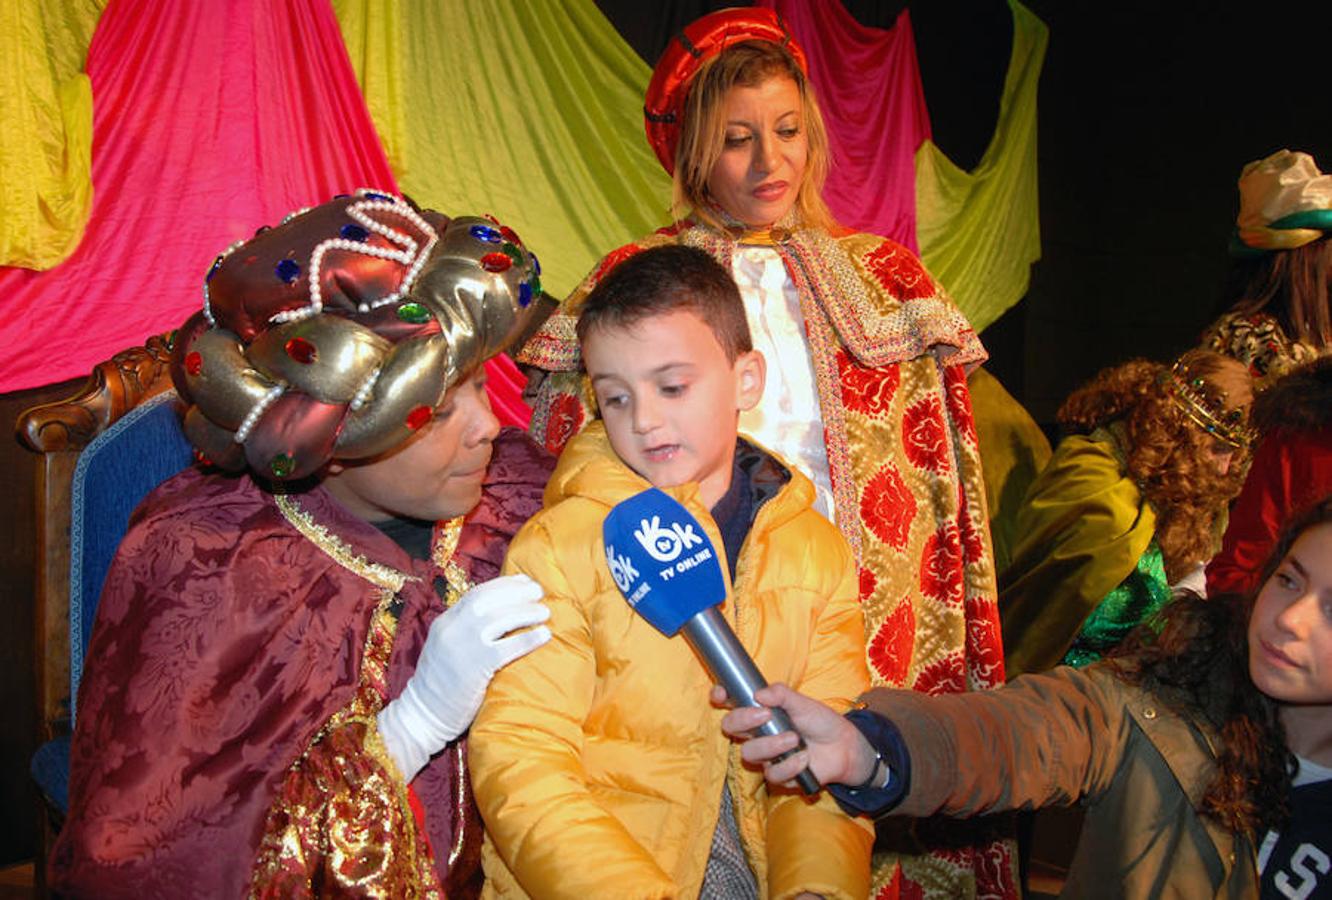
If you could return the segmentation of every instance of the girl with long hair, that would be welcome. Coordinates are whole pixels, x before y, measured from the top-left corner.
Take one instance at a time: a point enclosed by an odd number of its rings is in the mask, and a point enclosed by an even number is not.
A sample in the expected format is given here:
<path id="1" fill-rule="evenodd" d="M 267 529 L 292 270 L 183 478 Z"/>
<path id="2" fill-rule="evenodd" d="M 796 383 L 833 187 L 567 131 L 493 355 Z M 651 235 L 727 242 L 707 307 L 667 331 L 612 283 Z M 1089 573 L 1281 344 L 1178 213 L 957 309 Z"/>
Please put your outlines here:
<path id="1" fill-rule="evenodd" d="M 1332 888 L 1332 672 L 1332 498 L 1326 498 L 1290 525 L 1275 548 L 1259 590 L 1246 596 L 1180 598 L 1110 657 L 1083 670 L 1066 667 L 1020 678 L 996 692 L 937 697 L 875 688 L 845 718 L 779 684 L 758 692 L 760 703 L 785 708 L 808 748 L 779 759 L 796 746 L 795 732 L 748 740 L 746 736 L 769 716 L 765 708 L 735 709 L 723 717 L 723 730 L 740 741 L 744 760 L 765 766 L 770 783 L 784 783 L 808 765 L 850 814 L 964 816 L 1077 802 L 1087 807 L 1083 829 L 1062 897 L 1316 897 Z"/>

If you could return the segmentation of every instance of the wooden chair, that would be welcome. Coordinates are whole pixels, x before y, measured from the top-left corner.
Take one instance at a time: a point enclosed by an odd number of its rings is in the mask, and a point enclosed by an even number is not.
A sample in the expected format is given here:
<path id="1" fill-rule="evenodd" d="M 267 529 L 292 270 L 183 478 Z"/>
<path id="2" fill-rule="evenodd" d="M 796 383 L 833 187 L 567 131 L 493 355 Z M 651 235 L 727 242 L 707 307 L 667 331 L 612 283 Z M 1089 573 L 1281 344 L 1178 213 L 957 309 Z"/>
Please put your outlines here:
<path id="1" fill-rule="evenodd" d="M 150 338 L 144 346 L 129 349 L 98 365 L 83 386 L 70 398 L 26 409 L 16 420 L 18 441 L 44 457 L 37 476 L 37 530 L 35 622 L 39 748 L 32 770 L 44 797 L 38 812 L 40 855 L 35 867 L 39 887 L 43 884 L 46 857 L 65 811 L 69 739 L 73 724 L 73 703 L 102 579 L 133 507 L 159 482 L 190 464 L 189 446 L 178 426 L 168 364 L 174 337 L 174 332 Z"/>

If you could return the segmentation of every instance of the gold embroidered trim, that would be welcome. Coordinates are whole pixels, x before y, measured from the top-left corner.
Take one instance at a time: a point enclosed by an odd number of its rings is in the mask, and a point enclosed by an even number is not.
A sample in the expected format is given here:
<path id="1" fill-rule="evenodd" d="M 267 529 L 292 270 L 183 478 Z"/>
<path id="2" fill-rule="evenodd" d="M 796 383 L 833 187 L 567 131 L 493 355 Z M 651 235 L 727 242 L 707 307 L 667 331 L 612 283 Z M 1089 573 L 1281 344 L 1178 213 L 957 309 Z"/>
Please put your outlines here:
<path id="1" fill-rule="evenodd" d="M 299 769 L 306 754 L 333 730 L 354 721 L 362 720 L 367 714 L 377 714 L 386 699 L 387 669 L 396 632 L 396 620 L 388 609 L 397 598 L 394 589 L 383 587 L 380 591 L 362 649 L 362 668 L 356 691 L 346 705 L 334 713 L 314 735 L 307 745 L 305 752 L 292 763 L 290 770 Z M 377 697 L 377 703 L 367 703 L 367 690 Z M 394 765 L 393 771 L 400 775 Z"/>
<path id="2" fill-rule="evenodd" d="M 288 770 L 288 783 L 297 786 L 304 776 L 301 771 L 324 741 L 333 740 L 341 728 L 360 727 L 362 751 L 382 772 L 365 780 L 324 785 L 313 804 L 300 799 L 287 800 L 285 787 L 270 809 L 261 846 L 251 876 L 251 895 L 284 894 L 308 888 L 319 870 L 332 875 L 339 890 L 352 889 L 367 896 L 401 896 L 404 889 L 414 889 L 420 897 L 442 897 L 427 847 L 420 840 L 406 785 L 378 730 L 377 715 L 386 700 L 388 668 L 398 622 L 389 607 L 397 597 L 390 588 L 380 589 L 363 648 L 360 676 L 353 697 L 324 724 Z M 382 844 L 356 817 L 375 814 L 372 808 L 384 810 L 374 825 L 382 830 Z M 335 810 L 350 804 L 354 821 L 340 821 Z M 368 870 L 359 863 L 377 859 Z"/>
<path id="3" fill-rule="evenodd" d="M 407 581 L 417 579 L 388 566 L 372 562 L 357 554 L 343 541 L 314 520 L 312 515 L 301 507 L 291 495 L 275 494 L 274 500 L 285 519 L 303 535 L 337 563 L 362 578 L 381 588 L 397 593 Z"/>
<path id="4" fill-rule="evenodd" d="M 442 572 L 448 588 L 444 601 L 446 608 L 452 606 L 473 584 L 462 566 L 454 559 L 464 522 L 464 517 L 458 517 L 442 523 L 438 526 L 432 552 L 432 561 Z"/>
<path id="5" fill-rule="evenodd" d="M 813 284 L 808 271 L 799 256 L 787 256 L 787 268 L 796 286 L 806 324 L 825 435 L 825 446 L 829 464 L 838 527 L 851 547 L 857 567 L 862 565 L 864 558 L 863 533 L 864 529 L 860 506 L 860 489 L 853 466 L 837 353 L 838 347 L 837 335 L 824 310 L 818 302 L 818 286 Z"/>
<path id="6" fill-rule="evenodd" d="M 467 794 L 468 776 L 466 769 L 465 754 L 461 752 L 453 754 L 454 766 L 453 774 L 455 791 L 454 802 L 454 808 L 461 811 L 467 806 L 468 800 Z M 455 829 L 453 845 L 449 850 L 448 865 L 450 872 L 454 867 L 463 851 L 468 829 L 460 817 Z"/>

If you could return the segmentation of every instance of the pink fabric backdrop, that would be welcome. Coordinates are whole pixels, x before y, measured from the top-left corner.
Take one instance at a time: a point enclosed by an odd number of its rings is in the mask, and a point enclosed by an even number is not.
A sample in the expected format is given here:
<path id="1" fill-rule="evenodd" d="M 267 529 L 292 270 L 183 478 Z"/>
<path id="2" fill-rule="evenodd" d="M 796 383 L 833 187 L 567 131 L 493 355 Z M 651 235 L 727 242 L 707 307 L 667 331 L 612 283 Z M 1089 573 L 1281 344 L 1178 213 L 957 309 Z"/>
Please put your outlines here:
<path id="1" fill-rule="evenodd" d="M 62 265 L 45 272 L 0 267 L 0 393 L 84 376 L 97 362 L 152 335 L 178 326 L 201 305 L 203 276 L 218 251 L 264 224 L 275 224 L 288 212 L 361 187 L 397 188 L 348 59 L 340 29 L 327 0 L 150 3 L 146 0 L 111 0 L 100 19 L 86 61 L 94 98 L 93 180 L 95 200 L 88 228 L 77 250 Z M 519 398 L 516 368 L 504 358 L 492 366 L 491 395 L 502 421 L 525 425 L 527 413 Z"/>
<path id="2" fill-rule="evenodd" d="M 774 8 L 781 14 L 808 57 L 811 75 L 829 132 L 833 161 L 824 196 L 837 219 L 849 227 L 890 237 L 917 251 L 914 182 L 914 153 L 931 134 L 909 15 L 904 11 L 892 29 L 862 27 L 840 2 L 809 2 L 805 0 L 760 0 L 756 5 Z"/>

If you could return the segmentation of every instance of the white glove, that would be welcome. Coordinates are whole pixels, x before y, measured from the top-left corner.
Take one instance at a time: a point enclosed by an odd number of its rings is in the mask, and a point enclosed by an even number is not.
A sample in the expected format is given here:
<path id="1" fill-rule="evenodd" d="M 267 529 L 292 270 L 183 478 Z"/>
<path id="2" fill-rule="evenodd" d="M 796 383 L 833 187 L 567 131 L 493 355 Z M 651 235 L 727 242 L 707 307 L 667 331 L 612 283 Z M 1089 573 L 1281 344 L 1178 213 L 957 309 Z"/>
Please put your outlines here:
<path id="1" fill-rule="evenodd" d="M 511 632 L 547 621 L 551 612 L 540 600 L 544 593 L 539 583 L 522 574 L 500 577 L 472 588 L 433 622 L 415 670 L 399 697 L 389 702 L 377 715 L 378 729 L 389 753 L 408 783 L 437 751 L 466 731 L 479 709 L 488 685 L 496 670 L 547 642 L 552 634 L 544 625 L 504 637 Z"/>

